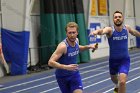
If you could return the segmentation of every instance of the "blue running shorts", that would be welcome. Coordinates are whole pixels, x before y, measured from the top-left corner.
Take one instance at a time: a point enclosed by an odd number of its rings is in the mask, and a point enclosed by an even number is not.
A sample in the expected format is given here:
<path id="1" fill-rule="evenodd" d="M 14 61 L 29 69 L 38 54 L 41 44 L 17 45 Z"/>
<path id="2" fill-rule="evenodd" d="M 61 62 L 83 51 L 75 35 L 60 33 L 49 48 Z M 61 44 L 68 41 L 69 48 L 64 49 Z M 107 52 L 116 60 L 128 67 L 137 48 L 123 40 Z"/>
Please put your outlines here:
<path id="1" fill-rule="evenodd" d="M 64 77 L 59 78 L 61 77 L 58 78 L 56 77 L 58 84 L 62 93 L 73 93 L 74 90 L 79 89 L 83 90 L 83 87 L 80 74 L 78 73 L 70 76 Z"/>
<path id="2" fill-rule="evenodd" d="M 130 66 L 130 57 L 126 57 L 128 58 L 116 59 L 111 59 L 110 57 L 109 62 L 109 70 L 111 75 L 115 75 L 119 73 L 120 75 L 120 73 L 124 73 L 128 75 L 129 70 Z"/>

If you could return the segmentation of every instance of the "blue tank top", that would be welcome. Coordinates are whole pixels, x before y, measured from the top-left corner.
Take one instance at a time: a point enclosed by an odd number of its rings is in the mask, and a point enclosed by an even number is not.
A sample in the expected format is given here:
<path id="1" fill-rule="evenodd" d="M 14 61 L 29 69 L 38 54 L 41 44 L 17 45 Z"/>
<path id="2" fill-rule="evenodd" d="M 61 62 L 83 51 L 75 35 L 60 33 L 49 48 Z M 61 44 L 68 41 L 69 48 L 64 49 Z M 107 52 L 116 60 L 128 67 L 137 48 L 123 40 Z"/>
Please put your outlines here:
<path id="1" fill-rule="evenodd" d="M 114 26 L 112 26 L 113 31 L 112 29 L 113 33 L 112 31 L 112 36 L 108 38 L 108 41 L 110 49 L 110 58 L 113 59 L 119 59 L 129 57 L 128 46 L 128 32 L 125 26 L 123 27 L 122 31 L 119 32 L 115 30 Z"/>
<path id="2" fill-rule="evenodd" d="M 76 43 L 74 47 L 70 46 L 65 38 L 62 42 L 66 42 L 65 43 L 67 47 L 67 53 L 62 55 L 58 61 L 60 64 L 65 64 L 66 65 L 73 64 L 77 64 L 77 56 L 79 53 L 79 45 L 77 40 Z M 56 73 L 55 71 L 56 77 L 62 77 L 69 76 L 75 74 L 79 72 L 78 70 L 76 71 L 70 71 L 62 69 L 56 69 Z"/>

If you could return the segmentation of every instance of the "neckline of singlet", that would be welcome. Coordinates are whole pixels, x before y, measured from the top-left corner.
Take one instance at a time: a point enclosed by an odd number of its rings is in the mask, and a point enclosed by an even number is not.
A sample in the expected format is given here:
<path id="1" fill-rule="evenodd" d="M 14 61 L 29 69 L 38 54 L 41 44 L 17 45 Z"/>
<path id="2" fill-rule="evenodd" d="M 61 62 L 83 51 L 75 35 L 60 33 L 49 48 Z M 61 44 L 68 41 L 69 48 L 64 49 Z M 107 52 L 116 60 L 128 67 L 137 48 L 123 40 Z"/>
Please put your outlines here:
<path id="1" fill-rule="evenodd" d="M 115 31 L 118 32 L 122 32 L 123 29 L 126 29 L 126 26 L 124 24 L 123 27 L 121 31 L 117 31 L 114 26 L 115 25 L 112 26 L 113 32 Z"/>
<path id="2" fill-rule="evenodd" d="M 75 47 L 76 46 L 76 42 L 75 40 L 75 45 L 73 46 L 70 45 L 67 39 L 66 37 L 65 42 L 67 46 Z"/>

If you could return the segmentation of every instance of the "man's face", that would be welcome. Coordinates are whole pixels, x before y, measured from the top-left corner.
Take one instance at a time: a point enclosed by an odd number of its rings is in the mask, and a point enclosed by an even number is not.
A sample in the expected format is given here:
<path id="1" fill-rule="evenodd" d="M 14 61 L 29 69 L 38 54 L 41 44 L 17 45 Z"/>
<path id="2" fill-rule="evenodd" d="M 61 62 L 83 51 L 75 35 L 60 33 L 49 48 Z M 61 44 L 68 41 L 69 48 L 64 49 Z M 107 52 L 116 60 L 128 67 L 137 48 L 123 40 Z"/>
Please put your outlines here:
<path id="1" fill-rule="evenodd" d="M 70 27 L 72 28 L 68 27 L 66 32 L 67 38 L 68 36 L 69 41 L 74 42 L 75 42 L 76 38 L 77 38 L 78 32 L 76 28 L 77 27 Z"/>
<path id="2" fill-rule="evenodd" d="M 118 13 L 115 13 L 113 19 L 115 25 L 117 26 L 121 26 L 123 22 L 123 18 L 122 14 Z"/>

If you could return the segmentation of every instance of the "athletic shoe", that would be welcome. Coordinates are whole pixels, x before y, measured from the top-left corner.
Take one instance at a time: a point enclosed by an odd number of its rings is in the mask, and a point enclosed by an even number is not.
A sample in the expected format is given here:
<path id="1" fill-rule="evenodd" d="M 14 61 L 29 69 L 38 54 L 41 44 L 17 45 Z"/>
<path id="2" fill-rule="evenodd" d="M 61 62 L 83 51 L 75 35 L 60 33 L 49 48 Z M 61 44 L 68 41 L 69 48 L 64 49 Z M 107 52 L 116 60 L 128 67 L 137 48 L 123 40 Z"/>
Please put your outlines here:
<path id="1" fill-rule="evenodd" d="M 114 93 L 118 93 L 118 88 L 114 88 Z"/>

